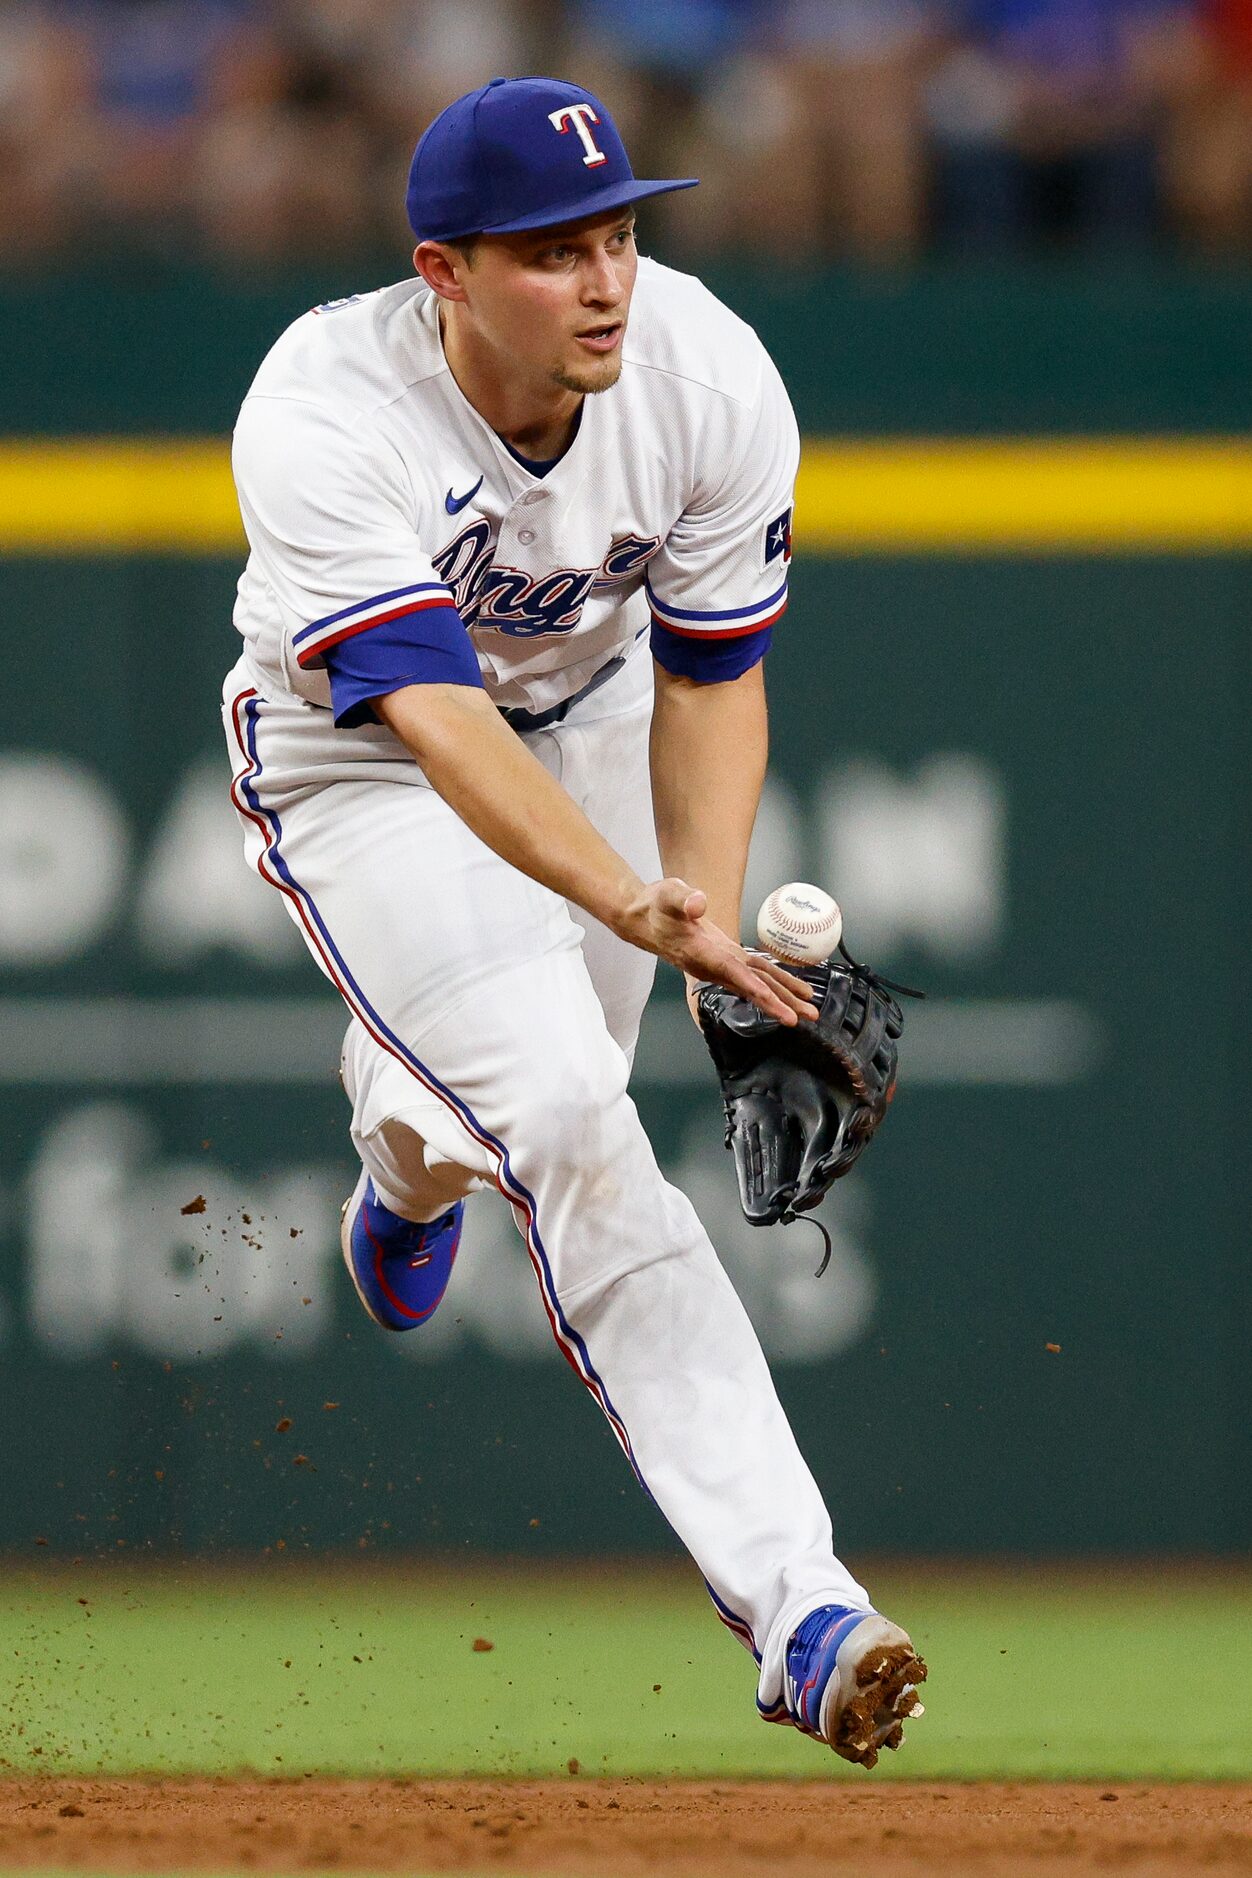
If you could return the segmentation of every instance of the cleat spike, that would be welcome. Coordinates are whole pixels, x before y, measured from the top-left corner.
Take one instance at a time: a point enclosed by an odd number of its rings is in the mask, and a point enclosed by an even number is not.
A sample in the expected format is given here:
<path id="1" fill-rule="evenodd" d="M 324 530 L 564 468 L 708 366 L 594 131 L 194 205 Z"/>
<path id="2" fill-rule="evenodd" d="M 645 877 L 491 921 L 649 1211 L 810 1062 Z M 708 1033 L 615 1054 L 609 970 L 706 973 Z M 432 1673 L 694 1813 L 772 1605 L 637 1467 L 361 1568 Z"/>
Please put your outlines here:
<path id="1" fill-rule="evenodd" d="M 903 1742 L 905 1721 L 924 1712 L 916 1690 L 927 1678 L 927 1668 L 904 1631 L 879 1614 L 838 1606 L 822 1606 L 800 1622 L 788 1643 L 783 1691 L 784 1719 L 826 1743 L 844 1759 L 869 1769 L 876 1765 L 881 1748 L 897 1751 Z"/>

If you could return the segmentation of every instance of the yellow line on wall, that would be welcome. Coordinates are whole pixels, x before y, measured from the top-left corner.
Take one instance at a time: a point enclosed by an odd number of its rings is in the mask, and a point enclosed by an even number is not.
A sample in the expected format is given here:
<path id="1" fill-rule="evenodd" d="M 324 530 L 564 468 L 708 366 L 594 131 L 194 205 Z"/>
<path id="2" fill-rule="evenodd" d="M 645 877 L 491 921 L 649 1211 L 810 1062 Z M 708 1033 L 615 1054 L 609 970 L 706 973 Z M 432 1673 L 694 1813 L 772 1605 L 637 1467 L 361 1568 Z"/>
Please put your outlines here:
<path id="1" fill-rule="evenodd" d="M 808 441 L 805 450 L 796 503 L 795 546 L 812 553 L 952 553 L 1223 552 L 1252 547 L 1252 440 L 1234 439 L 916 440 Z M 0 440 L 0 551 L 53 556 L 106 554 L 237 555 L 244 547 L 225 440 L 164 440 Z"/>
<path id="2" fill-rule="evenodd" d="M 1245 440 L 1057 440 L 812 442 L 806 449 L 797 497 L 796 541 L 813 552 L 930 552 L 1220 552 L 1252 545 L 1252 442 Z"/>
<path id="3" fill-rule="evenodd" d="M 0 440 L 0 549 L 37 554 L 237 554 L 245 544 L 230 469 L 228 444 L 218 439 L 175 441 L 76 438 L 64 441 Z"/>

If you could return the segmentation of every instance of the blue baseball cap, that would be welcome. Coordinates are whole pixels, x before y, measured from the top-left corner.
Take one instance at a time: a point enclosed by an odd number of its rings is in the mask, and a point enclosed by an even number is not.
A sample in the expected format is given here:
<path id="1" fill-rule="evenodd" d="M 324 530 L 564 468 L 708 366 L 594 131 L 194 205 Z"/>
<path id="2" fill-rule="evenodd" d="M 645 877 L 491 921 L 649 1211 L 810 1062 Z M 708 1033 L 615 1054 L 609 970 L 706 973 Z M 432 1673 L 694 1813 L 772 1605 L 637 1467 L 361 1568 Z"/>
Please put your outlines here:
<path id="1" fill-rule="evenodd" d="M 482 233 L 508 233 L 560 224 L 616 208 L 641 198 L 694 186 L 698 179 L 646 181 L 634 177 L 624 145 L 608 111 L 590 92 L 570 83 L 540 76 L 513 79 L 497 78 L 451 103 L 429 126 L 418 143 L 411 165 L 406 202 L 409 223 L 417 239 L 451 241 Z"/>

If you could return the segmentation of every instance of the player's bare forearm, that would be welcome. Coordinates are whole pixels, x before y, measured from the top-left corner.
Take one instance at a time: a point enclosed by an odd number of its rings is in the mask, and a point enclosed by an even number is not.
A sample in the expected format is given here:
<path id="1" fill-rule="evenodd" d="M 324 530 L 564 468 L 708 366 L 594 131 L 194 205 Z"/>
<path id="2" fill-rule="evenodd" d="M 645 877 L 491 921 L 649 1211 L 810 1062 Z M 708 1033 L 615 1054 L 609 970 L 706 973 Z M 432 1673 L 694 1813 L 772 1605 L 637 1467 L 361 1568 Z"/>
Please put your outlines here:
<path id="1" fill-rule="evenodd" d="M 699 882 L 707 891 L 710 915 L 719 928 L 737 938 L 748 849 L 766 768 L 768 732 L 763 674 L 759 664 L 735 680 L 705 685 L 670 673 L 658 664 L 650 753 L 655 818 L 662 864 L 667 874 Z M 800 984 L 781 968 L 760 960 L 756 968 L 791 999 Z M 694 987 L 702 973 L 688 972 L 688 999 L 695 1016 Z M 813 1011 L 801 1001 L 792 1006 L 809 1017 Z"/>
<path id="2" fill-rule="evenodd" d="M 413 754 L 436 791 L 486 845 L 521 872 L 573 902 L 633 944 L 666 959 L 690 975 L 709 977 L 738 989 L 770 1013 L 788 1022 L 808 989 L 784 975 L 761 971 L 708 915 L 706 895 L 677 878 L 644 884 L 507 724 L 483 691 L 460 685 L 421 684 L 406 687 L 377 699 L 374 710 Z"/>
<path id="3" fill-rule="evenodd" d="M 651 759 L 654 805 L 659 846 L 664 870 L 701 882 L 708 892 L 711 916 L 737 937 L 748 848 L 765 772 L 768 744 L 767 716 L 762 670 L 759 664 L 740 677 L 726 683 L 700 684 L 656 667 L 656 695 L 651 737 Z"/>

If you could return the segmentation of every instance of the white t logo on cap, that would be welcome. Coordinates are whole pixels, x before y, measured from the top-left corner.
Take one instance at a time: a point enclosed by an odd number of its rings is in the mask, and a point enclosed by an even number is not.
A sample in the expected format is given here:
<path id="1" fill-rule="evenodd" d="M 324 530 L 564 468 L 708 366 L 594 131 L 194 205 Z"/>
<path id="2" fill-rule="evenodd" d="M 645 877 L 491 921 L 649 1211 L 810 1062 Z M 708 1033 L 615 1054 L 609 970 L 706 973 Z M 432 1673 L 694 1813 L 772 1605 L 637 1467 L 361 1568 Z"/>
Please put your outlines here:
<path id="1" fill-rule="evenodd" d="M 598 116 L 590 104 L 581 102 L 549 113 L 549 121 L 560 134 L 565 134 L 572 125 L 584 149 L 583 163 L 589 167 L 597 166 L 607 161 L 607 154 L 599 150 L 588 128 L 589 124 L 599 124 Z"/>

